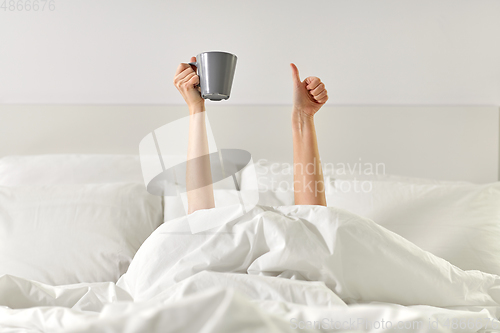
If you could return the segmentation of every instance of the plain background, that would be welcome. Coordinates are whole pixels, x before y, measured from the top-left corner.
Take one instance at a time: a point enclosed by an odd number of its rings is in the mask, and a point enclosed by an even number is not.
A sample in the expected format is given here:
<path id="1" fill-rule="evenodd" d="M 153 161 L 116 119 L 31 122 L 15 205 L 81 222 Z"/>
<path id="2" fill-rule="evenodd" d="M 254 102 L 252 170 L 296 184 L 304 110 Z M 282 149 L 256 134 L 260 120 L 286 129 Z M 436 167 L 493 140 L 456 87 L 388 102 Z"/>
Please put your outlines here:
<path id="1" fill-rule="evenodd" d="M 56 10 L 32 11 L 18 10 L 0 9 L 0 103 L 182 104 L 182 100 L 171 81 L 178 64 L 203 51 L 222 50 L 237 54 L 238 60 L 232 96 L 225 104 L 291 104 L 290 62 L 296 62 L 303 78 L 312 75 L 322 77 L 332 97 L 329 103 L 343 105 L 378 104 L 403 104 L 500 105 L 500 0 L 338 0 L 278 1 L 258 0 L 246 1 L 196 0 L 191 1 L 139 0 L 52 0 Z"/>
<path id="2" fill-rule="evenodd" d="M 227 108 L 212 123 L 219 146 L 238 145 L 270 160 L 291 160 L 291 145 L 287 105 L 292 104 L 290 61 L 298 65 L 302 79 L 310 75 L 319 76 L 326 84 L 330 97 L 328 104 L 317 118 L 321 153 L 326 162 L 353 163 L 360 160 L 387 163 L 387 172 L 454 180 L 492 181 L 498 179 L 500 80 L 500 0 L 407 0 L 219 1 L 55 0 L 38 2 L 38 11 L 26 8 L 27 0 L 20 0 L 13 8 L 8 0 L 0 11 L 0 154 L 87 153 L 136 153 L 140 138 L 185 111 L 173 107 L 184 103 L 171 81 L 178 64 L 203 51 L 222 50 L 236 53 L 238 60 L 231 99 L 221 102 L 207 102 L 207 109 Z M 483 112 L 474 108 L 481 105 L 494 107 Z M 352 109 L 336 109 L 335 106 L 359 106 Z"/>

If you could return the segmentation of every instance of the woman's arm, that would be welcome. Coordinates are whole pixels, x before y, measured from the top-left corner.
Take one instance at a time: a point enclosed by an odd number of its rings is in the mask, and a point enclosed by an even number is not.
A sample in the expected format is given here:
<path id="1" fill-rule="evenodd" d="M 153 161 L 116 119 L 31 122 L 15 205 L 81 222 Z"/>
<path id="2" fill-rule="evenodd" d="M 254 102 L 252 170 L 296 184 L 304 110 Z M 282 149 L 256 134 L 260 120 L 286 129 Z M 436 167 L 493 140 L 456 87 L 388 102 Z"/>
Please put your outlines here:
<path id="1" fill-rule="evenodd" d="M 192 66 L 188 64 L 182 63 L 178 68 L 174 79 L 174 83 L 188 105 L 190 117 L 189 122 L 189 133 L 186 172 L 186 186 L 188 202 L 188 214 L 201 209 L 215 208 L 215 203 L 213 189 L 207 136 L 205 120 L 205 107 L 204 100 L 201 96 L 198 86 L 199 82 L 199 78 Z M 195 62 L 196 58 L 192 57 L 190 62 Z"/>
<path id="2" fill-rule="evenodd" d="M 325 104 L 328 99 L 327 92 L 324 85 L 318 77 L 308 77 L 302 82 L 300 79 L 297 67 L 291 63 L 294 91 L 294 103 L 292 113 L 293 148 L 294 170 L 294 192 L 295 204 L 300 205 L 321 205 L 326 206 L 324 182 L 321 165 L 314 122 L 314 114 Z"/>

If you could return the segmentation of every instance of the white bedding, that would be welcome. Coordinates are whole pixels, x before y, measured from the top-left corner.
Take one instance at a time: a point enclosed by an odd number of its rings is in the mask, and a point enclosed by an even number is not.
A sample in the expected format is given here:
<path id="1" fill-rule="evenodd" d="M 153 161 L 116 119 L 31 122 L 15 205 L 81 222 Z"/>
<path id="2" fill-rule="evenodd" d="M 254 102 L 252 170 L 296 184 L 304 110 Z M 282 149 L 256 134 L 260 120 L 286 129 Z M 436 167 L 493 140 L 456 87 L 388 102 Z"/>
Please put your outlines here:
<path id="1" fill-rule="evenodd" d="M 113 184 L 75 184 L 28 186 L 0 186 L 0 274 L 10 274 L 54 285 L 84 282 L 116 281 L 127 269 L 139 247 L 162 222 L 161 198 L 150 195 L 141 184 L 131 183 L 117 183 Z"/>
<path id="2" fill-rule="evenodd" d="M 500 276 L 474 271 L 464 271 L 422 249 L 372 221 L 338 208 L 311 206 L 286 206 L 282 207 L 258 207 L 237 220 L 202 233 L 192 234 L 184 217 L 162 225 L 149 237 L 136 254 L 127 272 L 117 283 L 98 283 L 61 286 L 50 286 L 7 275 L 0 276 L 0 329 L 5 332 L 306 332 L 298 327 L 314 321 L 324 323 L 322 331 L 331 332 L 337 322 L 345 326 L 341 331 L 386 332 L 475 332 L 483 325 L 500 328 L 500 323 L 496 319 L 500 314 Z M 391 321 L 393 328 L 401 324 L 414 325 L 417 320 L 422 320 L 421 329 L 389 329 L 386 321 Z M 203 222 L 207 215 L 207 211 L 198 211 L 189 217 Z M 346 327 L 349 321 L 360 325 Z M 382 320 L 386 323 L 385 329 L 379 326 Z"/>

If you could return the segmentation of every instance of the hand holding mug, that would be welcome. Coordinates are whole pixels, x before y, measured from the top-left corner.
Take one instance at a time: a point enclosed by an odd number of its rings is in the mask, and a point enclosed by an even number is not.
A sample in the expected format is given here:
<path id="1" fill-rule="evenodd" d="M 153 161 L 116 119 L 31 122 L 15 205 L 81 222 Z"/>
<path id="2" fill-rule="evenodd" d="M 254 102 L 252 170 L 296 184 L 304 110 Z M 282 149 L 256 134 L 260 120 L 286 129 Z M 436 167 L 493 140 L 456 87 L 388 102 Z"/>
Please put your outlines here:
<path id="1" fill-rule="evenodd" d="M 173 83 L 181 94 L 190 109 L 190 113 L 194 113 L 206 110 L 205 109 L 205 104 L 204 100 L 201 96 L 199 85 L 199 77 L 196 72 L 196 67 L 192 65 L 185 63 L 181 63 L 178 67 L 174 77 Z M 190 62 L 195 62 L 197 58 L 192 57 Z"/>

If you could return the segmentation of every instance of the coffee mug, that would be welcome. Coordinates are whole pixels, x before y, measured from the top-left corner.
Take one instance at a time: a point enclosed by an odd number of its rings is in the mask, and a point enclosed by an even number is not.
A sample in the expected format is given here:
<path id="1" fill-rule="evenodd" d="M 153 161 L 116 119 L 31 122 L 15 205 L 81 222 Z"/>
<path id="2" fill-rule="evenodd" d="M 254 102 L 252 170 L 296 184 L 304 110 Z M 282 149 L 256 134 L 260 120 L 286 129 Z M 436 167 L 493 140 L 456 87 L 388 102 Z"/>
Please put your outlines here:
<path id="1" fill-rule="evenodd" d="M 200 88 L 202 98 L 214 101 L 218 101 L 229 98 L 231 90 L 237 59 L 236 55 L 230 53 L 217 51 L 211 51 L 198 54 L 196 57 L 196 62 L 188 63 L 197 67 L 200 81 Z"/>

